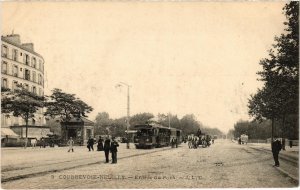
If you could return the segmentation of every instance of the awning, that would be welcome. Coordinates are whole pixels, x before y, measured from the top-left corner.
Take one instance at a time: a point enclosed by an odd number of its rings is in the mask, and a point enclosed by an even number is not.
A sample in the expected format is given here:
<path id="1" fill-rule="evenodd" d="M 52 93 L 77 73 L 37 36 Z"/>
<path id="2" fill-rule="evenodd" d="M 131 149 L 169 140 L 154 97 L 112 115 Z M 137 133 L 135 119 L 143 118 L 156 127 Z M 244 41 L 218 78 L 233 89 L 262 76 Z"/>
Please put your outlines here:
<path id="1" fill-rule="evenodd" d="M 15 137 L 16 138 L 20 136 L 18 135 L 13 131 L 9 128 L 1 128 L 1 137 L 7 137 L 5 136 L 11 137 Z"/>

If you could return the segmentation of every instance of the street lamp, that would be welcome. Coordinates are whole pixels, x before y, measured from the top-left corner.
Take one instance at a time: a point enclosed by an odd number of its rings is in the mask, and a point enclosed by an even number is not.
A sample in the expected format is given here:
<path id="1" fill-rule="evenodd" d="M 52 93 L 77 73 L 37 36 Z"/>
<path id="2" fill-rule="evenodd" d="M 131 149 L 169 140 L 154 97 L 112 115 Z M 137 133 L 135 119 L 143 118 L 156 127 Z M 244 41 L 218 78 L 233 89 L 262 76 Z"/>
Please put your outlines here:
<path id="1" fill-rule="evenodd" d="M 126 126 L 127 132 L 127 149 L 131 148 L 130 147 L 129 142 L 129 138 L 128 138 L 129 136 L 128 131 L 129 133 L 129 129 L 130 123 L 129 125 L 130 115 L 130 87 L 132 87 L 128 84 L 123 82 L 119 82 L 116 86 L 117 87 L 126 86 L 127 88 L 127 120 L 126 124 L 127 122 L 127 128 Z"/>

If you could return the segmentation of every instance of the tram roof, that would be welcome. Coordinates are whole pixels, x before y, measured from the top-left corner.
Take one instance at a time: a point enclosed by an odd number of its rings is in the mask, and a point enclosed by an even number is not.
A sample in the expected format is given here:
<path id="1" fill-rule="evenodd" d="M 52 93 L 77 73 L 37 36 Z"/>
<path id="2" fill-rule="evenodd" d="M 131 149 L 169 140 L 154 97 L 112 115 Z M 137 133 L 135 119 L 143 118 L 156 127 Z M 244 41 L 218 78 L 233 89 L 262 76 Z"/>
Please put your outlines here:
<path id="1" fill-rule="evenodd" d="M 174 130 L 178 130 L 182 131 L 179 129 L 174 128 L 170 128 L 160 125 L 161 124 L 152 123 L 151 124 L 147 124 L 135 125 L 134 127 L 135 129 L 146 128 L 144 129 L 159 128 L 172 130 L 176 129 Z"/>

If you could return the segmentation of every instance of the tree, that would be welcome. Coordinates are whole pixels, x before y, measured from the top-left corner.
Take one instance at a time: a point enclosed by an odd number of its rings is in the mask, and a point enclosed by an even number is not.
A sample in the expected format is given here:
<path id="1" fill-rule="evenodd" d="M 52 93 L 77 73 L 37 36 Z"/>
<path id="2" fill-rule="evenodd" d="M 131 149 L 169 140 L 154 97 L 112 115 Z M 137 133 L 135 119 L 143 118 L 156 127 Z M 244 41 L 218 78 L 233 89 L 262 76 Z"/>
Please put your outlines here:
<path id="1" fill-rule="evenodd" d="M 6 89 L 2 94 L 1 105 L 1 110 L 8 118 L 10 113 L 11 114 L 16 117 L 20 117 L 24 119 L 26 131 L 25 134 L 26 139 L 25 148 L 27 147 L 28 129 L 28 120 L 34 118 L 34 114 L 41 108 L 44 106 L 44 97 L 36 95 L 36 94 L 30 92 L 22 86 L 19 85 L 18 88 L 13 91 L 10 91 Z"/>
<path id="2" fill-rule="evenodd" d="M 182 129 L 183 133 L 188 134 L 195 134 L 198 130 L 199 128 L 200 130 L 200 125 L 198 121 L 196 121 L 195 116 L 192 114 L 188 114 L 184 116 L 180 119 L 181 127 L 181 131 Z"/>
<path id="3" fill-rule="evenodd" d="M 146 124 L 150 119 L 154 118 L 154 115 L 151 113 L 141 113 L 133 115 L 130 119 L 130 126 L 133 126 L 141 124 Z"/>
<path id="4" fill-rule="evenodd" d="M 298 104 L 299 96 L 299 2 L 292 1 L 285 5 L 283 9 L 287 20 L 284 24 L 286 27 L 284 33 L 279 37 L 275 37 L 275 43 L 269 53 L 269 58 L 262 59 L 260 62 L 263 70 L 258 73 L 260 80 L 264 82 L 264 87 L 258 90 L 257 94 L 251 96 L 248 106 L 250 115 L 261 121 L 264 119 L 272 119 L 272 134 L 271 138 L 273 138 L 274 130 L 274 121 L 281 119 L 282 121 L 282 128 L 285 129 L 286 118 L 292 115 L 298 115 L 299 111 L 299 102 Z"/>
<path id="5" fill-rule="evenodd" d="M 113 121 L 113 120 L 109 118 L 109 114 L 106 112 L 100 112 L 102 113 L 98 113 L 95 120 L 95 134 L 104 135 L 102 134 L 107 134 L 110 132 L 108 131 L 110 126 L 112 125 Z"/>
<path id="6" fill-rule="evenodd" d="M 55 89 L 53 90 L 52 91 L 52 95 L 49 96 L 46 104 L 47 110 L 45 113 L 45 116 L 49 116 L 53 118 L 55 117 L 59 117 L 62 122 L 68 122 L 72 117 L 76 117 L 78 118 L 83 117 L 87 117 L 86 113 L 90 113 L 94 109 L 78 98 L 75 97 L 75 94 L 69 94 L 64 92 L 60 89 Z"/>

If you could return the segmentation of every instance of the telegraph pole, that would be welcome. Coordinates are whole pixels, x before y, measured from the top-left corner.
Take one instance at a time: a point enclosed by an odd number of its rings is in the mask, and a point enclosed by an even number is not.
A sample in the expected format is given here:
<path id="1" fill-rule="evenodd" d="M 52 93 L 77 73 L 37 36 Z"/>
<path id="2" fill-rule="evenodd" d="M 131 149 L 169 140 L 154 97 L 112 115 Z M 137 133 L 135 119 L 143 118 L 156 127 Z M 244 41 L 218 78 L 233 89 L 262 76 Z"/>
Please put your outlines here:
<path id="1" fill-rule="evenodd" d="M 129 132 L 130 122 L 129 124 L 130 118 L 130 87 L 132 87 L 128 84 L 123 82 L 118 82 L 120 83 L 116 86 L 118 87 L 124 85 L 122 86 L 127 86 L 127 120 L 126 118 L 127 122 L 126 120 L 127 127 L 126 125 L 127 135 L 127 149 L 131 148 L 130 147 L 129 140 Z"/>

